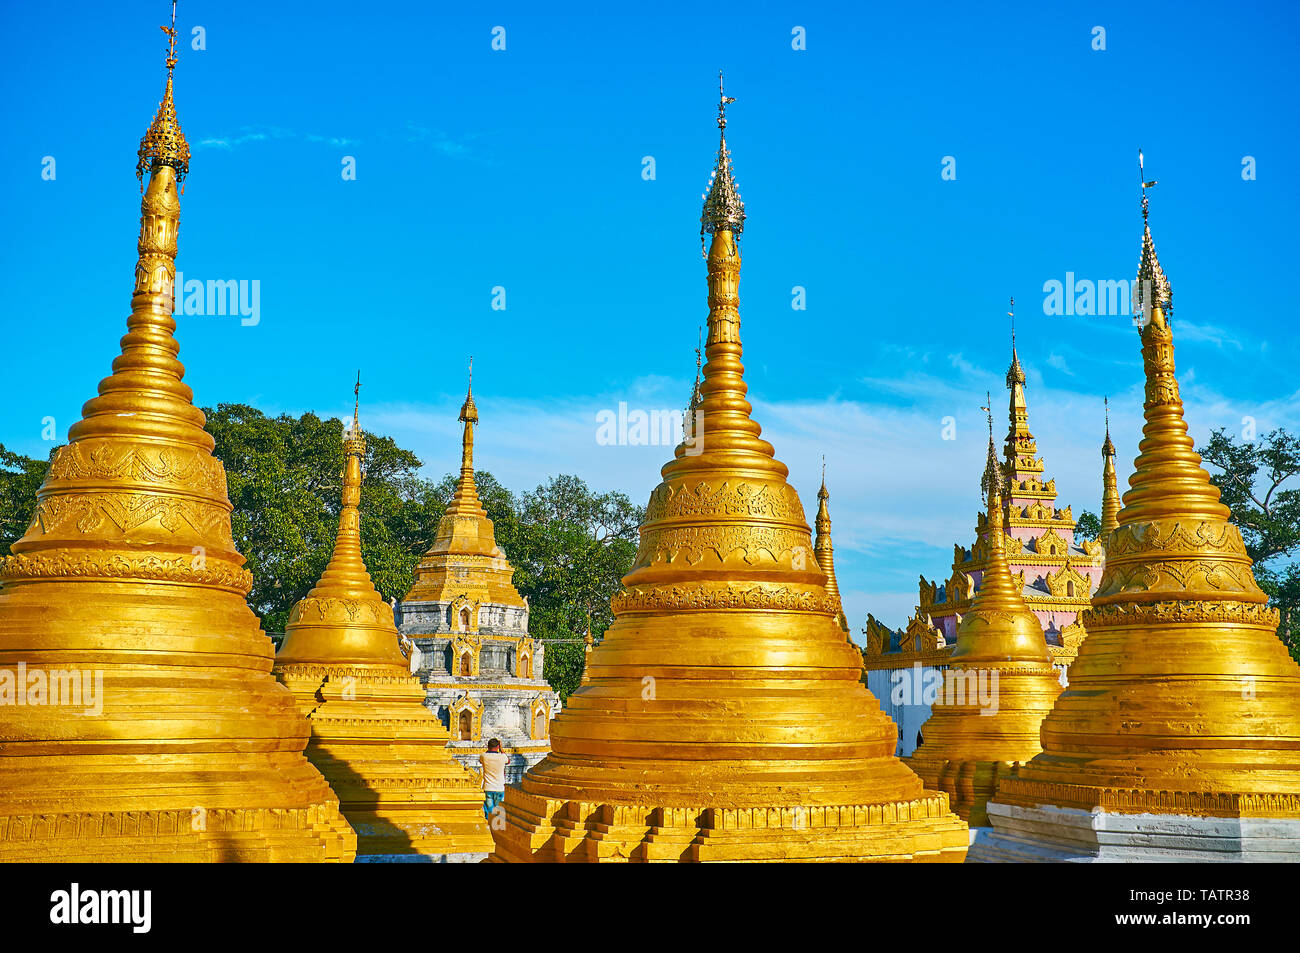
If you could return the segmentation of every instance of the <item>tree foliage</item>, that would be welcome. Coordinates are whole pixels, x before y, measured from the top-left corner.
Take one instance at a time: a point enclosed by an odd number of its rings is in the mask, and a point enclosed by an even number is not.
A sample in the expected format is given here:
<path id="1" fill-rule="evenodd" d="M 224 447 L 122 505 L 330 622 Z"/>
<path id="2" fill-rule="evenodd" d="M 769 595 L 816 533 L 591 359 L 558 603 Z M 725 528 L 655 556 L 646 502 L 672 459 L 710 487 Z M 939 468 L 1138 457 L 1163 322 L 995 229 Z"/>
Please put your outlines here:
<path id="1" fill-rule="evenodd" d="M 1101 522 L 1099 517 L 1090 511 L 1084 510 L 1077 519 L 1074 535 L 1075 540 L 1080 543 L 1097 539 L 1101 531 Z"/>
<path id="2" fill-rule="evenodd" d="M 44 479 L 49 466 L 49 462 L 11 452 L 0 443 L 0 554 L 7 553 L 10 546 L 24 535 L 31 521 L 35 506 L 36 493 Z"/>
<path id="3" fill-rule="evenodd" d="M 609 601 L 633 563 L 644 509 L 635 505 L 621 492 L 594 493 L 577 476 L 561 475 L 520 498 L 509 544 L 498 534 L 516 569 L 516 585 L 530 596 L 532 634 L 547 641 L 544 675 L 564 700 L 579 685 L 585 653 L 582 641 L 589 627 L 594 640 L 600 638 L 613 620 Z"/>
<path id="4" fill-rule="evenodd" d="M 1300 554 L 1300 439 L 1278 428 L 1256 440 L 1239 442 L 1222 428 L 1214 431 L 1207 445 L 1199 450 L 1204 461 L 1219 471 L 1210 477 L 1220 490 L 1222 501 L 1232 510 L 1232 520 L 1242 532 L 1247 551 L 1255 564 L 1255 578 L 1280 612 L 1279 636 L 1288 644 L 1293 656 L 1300 660 L 1300 566 L 1286 558 Z"/>
<path id="5" fill-rule="evenodd" d="M 314 414 L 269 416 L 245 404 L 222 404 L 208 411 L 208 429 L 216 442 L 214 453 L 225 466 L 232 505 L 232 529 L 237 548 L 246 558 L 255 583 L 248 600 L 269 631 L 283 631 L 291 606 L 310 592 L 329 561 L 338 527 L 344 458 L 342 443 L 343 424 L 338 418 L 323 420 Z M 450 494 L 439 495 L 438 487 L 419 477 L 420 460 L 412 453 L 397 446 L 391 438 L 368 433 L 361 506 L 362 555 L 379 592 L 386 599 L 402 599 L 412 584 L 415 565 L 431 541 Z"/>
<path id="6" fill-rule="evenodd" d="M 342 421 L 310 414 L 269 416 L 244 404 L 221 404 L 204 412 L 227 476 L 234 541 L 254 579 L 249 602 L 269 632 L 282 632 L 292 606 L 311 590 L 327 565 L 337 533 L 343 468 Z M 595 493 L 577 476 L 561 475 L 517 497 L 484 470 L 475 474 L 478 495 L 495 526 L 496 538 L 516 570 L 514 584 L 530 601 L 530 634 L 546 641 L 544 675 L 564 700 L 580 683 L 584 657 L 583 637 L 589 629 L 597 640 L 611 623 L 610 600 L 633 563 L 643 511 L 620 492 Z M 388 437 L 368 433 L 361 507 L 362 555 L 382 597 L 401 600 L 413 584 L 415 567 L 433 540 L 458 478 L 454 473 L 434 482 L 420 476 L 421 460 Z M 25 533 L 49 463 L 0 448 L 0 552 Z"/>

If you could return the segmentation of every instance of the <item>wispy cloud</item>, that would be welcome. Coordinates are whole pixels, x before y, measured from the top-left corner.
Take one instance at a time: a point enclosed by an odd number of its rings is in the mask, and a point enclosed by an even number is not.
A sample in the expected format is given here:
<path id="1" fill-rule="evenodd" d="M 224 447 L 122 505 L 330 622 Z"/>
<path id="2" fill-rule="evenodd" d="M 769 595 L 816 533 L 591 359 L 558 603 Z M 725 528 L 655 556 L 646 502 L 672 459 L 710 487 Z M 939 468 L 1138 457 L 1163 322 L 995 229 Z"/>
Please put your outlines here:
<path id="1" fill-rule="evenodd" d="M 1049 356 L 1046 363 L 1051 367 L 1071 377 L 1075 376 L 1075 372 L 1070 367 L 1068 362 L 1065 357 L 1057 353 L 1053 352 Z"/>
<path id="2" fill-rule="evenodd" d="M 474 134 L 465 134 L 458 138 L 450 135 L 442 130 L 429 128 L 409 120 L 406 125 L 405 140 L 410 143 L 427 145 L 440 154 L 450 157 L 462 157 L 470 154 L 470 141 L 478 137 Z"/>
<path id="3" fill-rule="evenodd" d="M 276 140 L 298 140 L 316 144 L 321 143 L 339 147 L 348 147 L 358 144 L 361 140 L 344 137 L 326 136 L 313 133 L 303 133 L 293 130 L 275 126 L 248 126 L 231 135 L 208 137 L 195 142 L 195 149 L 211 148 L 216 149 L 231 150 L 248 144 Z"/>
<path id="4" fill-rule="evenodd" d="M 1183 341 L 1192 341 L 1212 344 L 1221 350 L 1229 347 L 1239 351 L 1245 349 L 1240 334 L 1215 325 L 1195 323 L 1179 320 L 1174 325 L 1176 332 L 1177 338 Z"/>

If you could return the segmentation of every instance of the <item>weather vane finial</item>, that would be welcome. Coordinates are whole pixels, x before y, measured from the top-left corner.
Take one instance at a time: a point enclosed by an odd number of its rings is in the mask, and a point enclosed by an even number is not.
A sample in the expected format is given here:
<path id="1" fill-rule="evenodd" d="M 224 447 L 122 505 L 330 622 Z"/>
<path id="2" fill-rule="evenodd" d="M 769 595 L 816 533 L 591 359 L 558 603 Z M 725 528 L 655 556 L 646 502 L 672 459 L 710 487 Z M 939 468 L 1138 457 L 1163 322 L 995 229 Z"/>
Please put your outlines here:
<path id="1" fill-rule="evenodd" d="M 1143 153 L 1139 148 L 1139 178 L 1142 194 L 1141 203 L 1144 225 L 1147 223 L 1148 215 L 1148 198 L 1146 194 L 1146 189 L 1158 185 L 1156 180 L 1145 181 Z"/>
<path id="2" fill-rule="evenodd" d="M 724 89 L 723 74 L 721 69 L 719 72 L 719 93 L 720 99 L 718 117 L 718 125 L 721 130 L 725 130 L 726 124 L 725 109 L 728 104 L 735 102 L 735 97 L 726 97 Z"/>
<path id="3" fill-rule="evenodd" d="M 171 23 L 170 27 L 166 26 L 161 26 L 162 31 L 168 35 L 168 47 L 166 63 L 169 73 L 173 70 L 177 62 L 176 49 L 176 0 L 173 0 L 172 4 Z"/>

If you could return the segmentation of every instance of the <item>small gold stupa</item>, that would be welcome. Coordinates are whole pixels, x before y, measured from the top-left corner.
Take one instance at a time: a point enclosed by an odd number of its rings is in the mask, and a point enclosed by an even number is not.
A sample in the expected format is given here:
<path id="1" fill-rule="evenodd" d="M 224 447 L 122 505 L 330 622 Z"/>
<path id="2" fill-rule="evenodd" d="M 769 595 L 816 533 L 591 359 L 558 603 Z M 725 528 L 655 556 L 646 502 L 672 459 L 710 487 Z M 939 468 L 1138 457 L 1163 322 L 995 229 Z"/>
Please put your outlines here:
<path id="1" fill-rule="evenodd" d="M 1115 465 L 1116 451 L 1109 432 L 1108 398 L 1105 402 L 1106 410 L 1106 427 L 1105 438 L 1102 449 L 1103 461 L 1103 494 L 1101 511 L 1099 539 L 1104 546 L 1111 532 L 1118 528 L 1118 517 L 1120 509 L 1120 499 L 1117 486 L 1117 475 Z"/>
<path id="2" fill-rule="evenodd" d="M 816 561 L 826 577 L 825 588 L 828 595 L 836 604 L 835 620 L 844 633 L 846 638 L 851 641 L 850 631 L 846 615 L 843 608 L 834 566 L 833 546 L 831 534 L 831 521 L 828 508 L 829 493 L 825 484 L 825 465 L 823 461 L 822 481 L 818 494 L 819 505 L 815 520 L 814 555 Z"/>
<path id="3" fill-rule="evenodd" d="M 140 146 L 137 173 L 144 191 L 132 307 L 120 355 L 52 461 L 27 532 L 0 563 L 0 861 L 351 861 L 356 841 L 323 777 L 302 755 L 309 733 L 290 696 L 271 676 L 272 646 L 245 600 L 252 581 L 233 542 L 226 478 L 179 362 L 173 314 L 180 185 L 188 171 L 189 151 L 173 106 L 176 25 L 173 10 L 164 98 Z"/>
<path id="4" fill-rule="evenodd" d="M 355 409 L 351 429 L 344 433 L 345 464 L 339 528 L 333 555 L 316 587 L 293 607 L 273 672 L 292 692 L 312 728 L 306 756 L 321 770 L 340 799 L 344 815 L 356 831 L 358 861 L 399 859 L 480 860 L 493 848 L 478 778 L 450 757 L 448 732 L 424 704 L 425 693 L 402 651 L 391 608 L 375 589 L 361 555 L 359 508 L 366 441 Z"/>
<path id="5" fill-rule="evenodd" d="M 978 559 L 988 558 L 971 609 L 962 619 L 940 692 L 923 727 L 924 743 L 905 760 L 928 786 L 948 792 L 955 812 L 975 828 L 989 824 L 984 806 L 993 794 L 999 777 L 1005 777 L 1015 763 L 1028 761 L 1040 752 L 1039 727 L 1062 689 L 1049 654 L 1040 621 L 1026 606 L 1020 587 L 1014 583 L 1006 556 L 1002 485 L 1004 478 L 994 446 L 990 411 L 988 456 L 983 479 L 988 499 L 984 539 L 976 544 Z"/>
<path id="6" fill-rule="evenodd" d="M 725 139 L 725 96 L 717 117 L 722 134 L 713 181 L 704 205 L 701 234 L 709 234 L 707 347 L 696 441 L 680 444 L 651 495 L 634 566 L 613 600 L 614 623 L 587 657 L 586 678 L 552 726 L 552 753 L 506 792 L 506 827 L 497 832 L 497 861 L 651 861 L 962 860 L 968 827 L 949 811 L 947 795 L 929 789 L 893 755 L 897 730 L 860 682 L 860 655 L 834 620 L 839 602 L 828 593 L 798 496 L 751 415 L 741 361 L 738 302 L 740 259 L 737 243 L 745 218 Z"/>
<path id="7" fill-rule="evenodd" d="M 1278 615 L 1255 582 L 1243 539 L 1202 465 L 1184 419 L 1173 357 L 1170 286 L 1155 252 L 1143 182 L 1144 234 L 1135 294 L 1143 316 L 1140 334 L 1145 372 L 1144 434 L 1117 524 L 1107 541 L 1104 573 L 1084 619 L 1087 632 L 1065 690 L 1042 725 L 1043 752 L 1003 783 L 987 809 L 996 831 L 979 860 L 1294 860 L 1300 857 L 1300 670 L 1277 635 Z"/>

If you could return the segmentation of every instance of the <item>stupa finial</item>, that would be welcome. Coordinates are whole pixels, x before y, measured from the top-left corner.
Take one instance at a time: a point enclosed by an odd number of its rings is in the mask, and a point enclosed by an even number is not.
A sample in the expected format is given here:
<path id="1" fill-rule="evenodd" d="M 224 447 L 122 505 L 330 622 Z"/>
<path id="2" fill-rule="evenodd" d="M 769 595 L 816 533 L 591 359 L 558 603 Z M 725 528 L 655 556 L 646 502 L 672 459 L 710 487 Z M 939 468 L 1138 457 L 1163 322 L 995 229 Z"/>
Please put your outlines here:
<path id="1" fill-rule="evenodd" d="M 1158 310 L 1160 321 L 1165 322 L 1172 313 L 1172 297 L 1171 286 L 1159 262 L 1149 226 L 1149 203 L 1146 190 L 1157 185 L 1157 180 L 1145 180 L 1143 153 L 1139 150 L 1139 178 L 1141 190 L 1141 207 L 1143 219 L 1143 236 L 1139 267 L 1132 294 L 1135 313 L 1142 315 L 1141 322 L 1145 323 L 1155 319 Z"/>
<path id="2" fill-rule="evenodd" d="M 472 393 L 472 355 L 469 360 L 467 395 L 460 412 L 458 419 L 467 424 L 466 432 L 469 440 L 472 445 L 472 433 L 469 425 L 477 423 L 479 419 Z"/>
<path id="3" fill-rule="evenodd" d="M 1015 384 L 1024 385 L 1026 381 L 1026 377 L 1018 359 L 1014 318 L 1014 297 L 1010 297 L 1010 309 L 1007 313 L 1010 320 L 1012 352 L 1012 361 L 1006 376 L 1006 386 L 1011 389 Z"/>
<path id="4" fill-rule="evenodd" d="M 161 26 L 162 31 L 169 37 L 166 60 L 167 74 L 164 96 L 158 107 L 156 115 L 141 141 L 138 152 L 137 176 L 143 192 L 144 186 L 143 177 L 146 172 L 152 173 L 160 167 L 169 166 L 174 169 L 179 190 L 183 195 L 183 182 L 188 170 L 190 155 L 190 148 L 183 134 L 176 113 L 173 96 L 173 71 L 177 61 L 176 50 L 176 4 L 173 0 L 171 26 Z"/>
<path id="5" fill-rule="evenodd" d="M 701 237 L 702 251 L 707 258 L 708 251 L 705 234 L 715 234 L 720 231 L 729 231 L 737 242 L 743 230 L 745 217 L 744 206 L 735 179 L 730 155 L 725 138 L 726 118 L 725 109 L 728 104 L 735 102 L 735 98 L 726 96 L 723 84 L 723 73 L 719 71 L 719 102 L 717 122 L 720 133 L 720 142 L 715 165 L 707 192 L 702 196 L 704 203 L 701 218 Z"/>
<path id="6" fill-rule="evenodd" d="M 986 412 L 988 429 L 988 446 L 986 463 L 981 482 L 981 492 L 987 495 L 991 483 L 998 483 L 1000 492 L 1000 467 L 997 457 L 993 434 L 993 425 L 991 392 L 986 391 L 986 404 L 982 405 L 980 409 Z"/>

